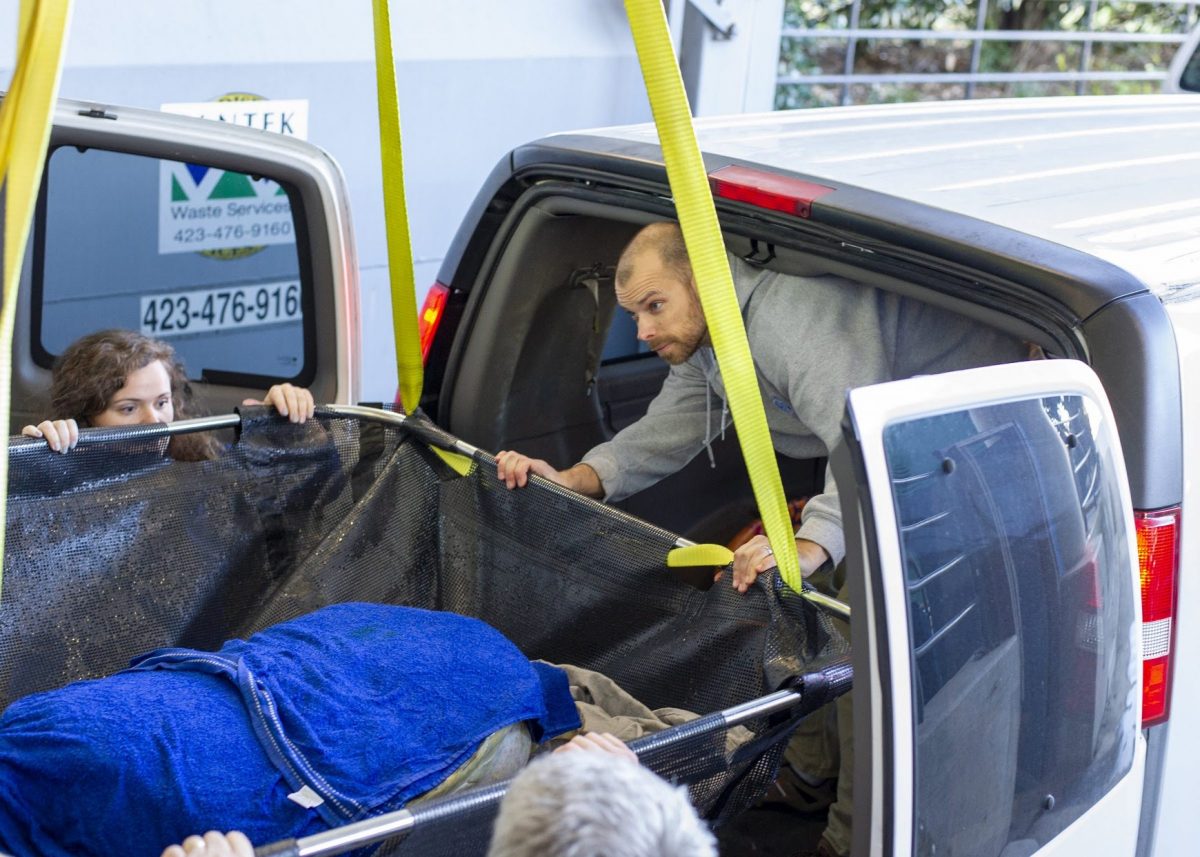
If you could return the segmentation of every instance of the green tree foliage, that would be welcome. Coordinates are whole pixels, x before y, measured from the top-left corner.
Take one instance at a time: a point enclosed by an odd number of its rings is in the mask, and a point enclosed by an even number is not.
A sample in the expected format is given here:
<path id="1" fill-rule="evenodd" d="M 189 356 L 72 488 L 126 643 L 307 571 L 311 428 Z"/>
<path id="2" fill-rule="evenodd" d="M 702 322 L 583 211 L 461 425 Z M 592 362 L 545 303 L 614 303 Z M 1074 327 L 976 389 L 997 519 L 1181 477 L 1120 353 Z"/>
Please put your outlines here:
<path id="1" fill-rule="evenodd" d="M 1115 0 L 985 0 L 985 30 L 1155 34 L 1188 32 L 1197 22 L 1197 7 L 1182 4 L 1123 2 Z M 847 38 L 837 32 L 850 27 L 855 9 L 851 0 L 787 0 L 779 65 L 779 76 L 798 81 L 777 86 L 776 108 L 808 107 L 839 103 L 843 100 L 843 86 L 805 84 L 803 77 L 818 74 L 843 74 L 847 69 Z M 1085 42 L 1018 39 L 1010 41 L 983 41 L 979 47 L 978 72 L 1164 71 L 1178 46 L 1147 42 Z M 973 85 L 971 93 L 965 83 L 853 84 L 846 91 L 848 103 L 866 103 L 1006 96 L 1157 91 L 1157 81 L 1116 81 L 1112 82 L 1010 82 Z M 968 38 L 957 40 L 864 38 L 855 42 L 850 71 L 856 74 L 907 74 L 968 73 L 971 69 L 975 44 Z M 942 0 L 860 0 L 857 11 L 859 29 L 945 31 L 975 29 L 979 14 L 979 3 Z M 828 36 L 788 37 L 787 28 L 830 31 Z"/>

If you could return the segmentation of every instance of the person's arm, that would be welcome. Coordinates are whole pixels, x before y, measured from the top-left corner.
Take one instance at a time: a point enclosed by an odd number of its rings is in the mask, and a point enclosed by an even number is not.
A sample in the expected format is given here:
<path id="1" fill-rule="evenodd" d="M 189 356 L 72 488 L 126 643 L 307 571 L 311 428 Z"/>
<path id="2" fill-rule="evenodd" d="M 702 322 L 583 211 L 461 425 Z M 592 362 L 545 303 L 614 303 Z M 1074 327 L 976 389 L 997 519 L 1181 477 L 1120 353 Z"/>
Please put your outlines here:
<path id="1" fill-rule="evenodd" d="M 698 356 L 685 363 L 672 367 L 659 392 L 651 402 L 644 416 L 618 433 L 609 441 L 599 444 L 584 455 L 582 462 L 594 471 L 602 484 L 606 501 L 619 501 L 651 486 L 680 470 L 703 450 L 707 440 L 719 438 L 723 425 L 723 399 L 709 385 Z"/>
<path id="2" fill-rule="evenodd" d="M 289 383 L 273 385 L 267 392 L 262 400 L 250 399 L 243 400 L 242 405 L 271 405 L 282 415 L 288 417 L 292 423 L 303 423 L 313 416 L 315 411 L 315 404 L 312 394 L 308 389 L 295 386 Z"/>
<path id="3" fill-rule="evenodd" d="M 660 391 L 642 418 L 586 453 L 581 462 L 565 470 L 558 470 L 545 461 L 507 450 L 497 455 L 497 476 L 510 488 L 524 487 L 529 473 L 541 476 L 578 492 L 598 499 L 619 500 L 645 488 L 682 468 L 703 448 L 706 437 L 705 416 L 708 411 L 714 437 L 720 433 L 722 402 L 714 391 L 706 405 L 707 382 L 701 369 L 689 362 L 672 368 Z"/>
<path id="4" fill-rule="evenodd" d="M 79 436 L 79 429 L 75 419 L 60 419 L 58 420 L 46 420 L 36 426 L 32 425 L 27 425 L 22 429 L 21 434 L 28 437 L 45 439 L 50 449 L 64 454 L 76 446 Z"/>
<path id="5" fill-rule="evenodd" d="M 539 476 L 581 494 L 598 499 L 604 496 L 604 490 L 599 478 L 589 465 L 580 463 L 560 472 L 544 460 L 534 459 L 511 450 L 501 450 L 496 456 L 498 478 L 510 489 L 526 487 L 530 474 Z"/>
<path id="6" fill-rule="evenodd" d="M 161 857 L 234 857 L 254 857 L 254 849 L 247 837 L 239 831 L 233 831 L 225 834 L 215 831 L 210 831 L 203 836 L 195 835 L 187 837 L 181 845 L 171 845 L 163 851 Z"/>

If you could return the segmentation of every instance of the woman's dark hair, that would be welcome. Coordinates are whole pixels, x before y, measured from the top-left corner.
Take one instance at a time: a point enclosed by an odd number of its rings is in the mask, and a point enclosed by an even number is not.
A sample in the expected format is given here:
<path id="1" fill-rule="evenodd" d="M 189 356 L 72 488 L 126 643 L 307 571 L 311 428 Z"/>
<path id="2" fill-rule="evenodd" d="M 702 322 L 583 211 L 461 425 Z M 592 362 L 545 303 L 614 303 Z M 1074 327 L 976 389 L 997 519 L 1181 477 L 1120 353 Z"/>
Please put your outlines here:
<path id="1" fill-rule="evenodd" d="M 182 365 L 171 345 L 129 330 L 111 329 L 87 335 L 70 345 L 55 364 L 50 396 L 52 413 L 61 418 L 73 417 L 81 427 L 92 425 L 92 420 L 107 408 L 112 398 L 124 385 L 129 375 L 157 360 L 162 362 L 170 378 L 174 415 L 177 420 L 196 416 L 193 390 Z M 167 453 L 176 460 L 197 461 L 215 457 L 218 447 L 214 439 L 203 432 L 172 436 Z"/>

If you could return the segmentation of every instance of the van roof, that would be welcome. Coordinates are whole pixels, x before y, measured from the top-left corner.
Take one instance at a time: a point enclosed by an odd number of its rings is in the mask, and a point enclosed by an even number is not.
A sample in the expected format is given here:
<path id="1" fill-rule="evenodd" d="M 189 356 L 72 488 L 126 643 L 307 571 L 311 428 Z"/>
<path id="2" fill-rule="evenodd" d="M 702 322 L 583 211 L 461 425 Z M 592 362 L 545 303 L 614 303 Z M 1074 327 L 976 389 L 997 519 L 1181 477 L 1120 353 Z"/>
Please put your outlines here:
<path id="1" fill-rule="evenodd" d="M 1006 99 L 814 109 L 700 119 L 695 122 L 702 151 L 815 178 L 832 185 L 851 185 L 906 198 L 1052 240 L 1113 262 L 1131 272 L 1162 297 L 1200 282 L 1200 95 L 1157 95 Z M 605 137 L 657 145 L 654 125 L 637 125 L 591 132 Z"/>

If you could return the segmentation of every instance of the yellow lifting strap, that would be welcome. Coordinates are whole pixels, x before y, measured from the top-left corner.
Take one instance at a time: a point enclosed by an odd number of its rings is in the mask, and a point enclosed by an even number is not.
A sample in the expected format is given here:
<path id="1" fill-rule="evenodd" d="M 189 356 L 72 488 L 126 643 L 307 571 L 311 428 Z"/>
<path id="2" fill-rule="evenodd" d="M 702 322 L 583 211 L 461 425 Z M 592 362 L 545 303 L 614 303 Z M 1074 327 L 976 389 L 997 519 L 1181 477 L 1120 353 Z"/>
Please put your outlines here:
<path id="1" fill-rule="evenodd" d="M 401 400 L 406 411 L 413 412 L 419 405 L 423 383 L 423 365 L 420 352 L 412 252 L 405 199 L 399 109 L 388 0 L 373 0 L 373 9 L 379 126 L 385 224 L 398 382 Z"/>
<path id="2" fill-rule="evenodd" d="M 8 92 L 0 106 L 0 191 L 3 195 L 3 289 L 0 310 L 0 423 L 7 428 L 11 411 L 12 345 L 17 299 L 24 254 L 42 175 L 60 79 L 62 58 L 71 7 L 71 0 L 21 0 L 15 68 Z M 0 523 L 7 520 L 8 446 L 5 442 L 0 450 Z M 2 579 L 5 526 L 0 526 L 0 584 Z"/>
<path id="3" fill-rule="evenodd" d="M 795 591 L 801 590 L 801 576 L 791 523 L 756 376 L 705 169 L 691 121 L 690 111 L 669 33 L 662 0 L 624 0 L 658 134 L 671 189 L 691 262 L 708 328 L 726 389 L 726 394 L 762 520 L 785 583 Z"/>
<path id="4" fill-rule="evenodd" d="M 708 566 L 725 566 L 733 562 L 733 553 L 728 547 L 714 544 L 696 544 L 672 549 L 667 556 L 667 566 L 672 568 L 681 567 Z"/>
<path id="5" fill-rule="evenodd" d="M 474 465 L 474 461 L 470 458 L 461 454 L 444 450 L 431 444 L 429 448 L 444 462 L 453 470 L 461 476 L 467 476 Z"/>

